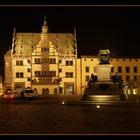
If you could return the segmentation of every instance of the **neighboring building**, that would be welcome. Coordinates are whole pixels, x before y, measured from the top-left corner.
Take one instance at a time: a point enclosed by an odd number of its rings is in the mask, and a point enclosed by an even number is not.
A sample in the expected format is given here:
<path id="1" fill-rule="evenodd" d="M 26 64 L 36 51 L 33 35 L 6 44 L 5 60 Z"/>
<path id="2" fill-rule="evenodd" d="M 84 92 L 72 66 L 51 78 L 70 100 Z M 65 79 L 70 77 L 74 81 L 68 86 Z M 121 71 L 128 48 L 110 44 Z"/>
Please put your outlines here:
<path id="1" fill-rule="evenodd" d="M 112 57 L 110 60 L 110 62 L 113 66 L 111 70 L 111 76 L 115 75 L 117 74 L 123 80 L 126 87 L 127 87 L 126 92 L 129 94 L 135 94 L 139 92 L 140 92 L 140 56 L 139 58 L 119 57 Z M 96 66 L 99 62 L 97 56 L 81 56 L 81 64 L 79 66 L 81 70 L 81 82 L 80 87 L 82 87 L 82 92 L 80 93 L 83 93 L 84 89 L 84 87 L 87 83 L 90 78 L 91 74 L 97 75 L 97 70 Z"/>
<path id="2" fill-rule="evenodd" d="M 10 87 L 14 89 L 18 89 L 30 87 L 37 90 L 39 94 L 73 94 L 71 95 L 78 94 L 83 94 L 84 88 L 89 80 L 91 75 L 92 74 L 96 75 L 97 70 L 96 66 L 99 62 L 98 57 L 96 56 L 81 56 L 81 58 L 77 58 L 77 49 L 76 30 L 72 33 L 49 33 L 47 23 L 45 17 L 41 33 L 17 33 L 14 29 L 13 37 L 12 48 L 8 50 L 4 57 L 5 63 L 5 70 L 4 83 L 5 87 Z M 123 79 L 125 83 L 129 88 L 128 92 L 133 92 L 139 90 L 140 78 L 140 58 L 124 58 L 126 57 L 120 58 L 115 57 L 111 58 L 110 62 L 113 66 L 112 70 L 111 75 L 115 75 L 117 73 Z M 133 87 L 131 91 L 131 87 Z"/>

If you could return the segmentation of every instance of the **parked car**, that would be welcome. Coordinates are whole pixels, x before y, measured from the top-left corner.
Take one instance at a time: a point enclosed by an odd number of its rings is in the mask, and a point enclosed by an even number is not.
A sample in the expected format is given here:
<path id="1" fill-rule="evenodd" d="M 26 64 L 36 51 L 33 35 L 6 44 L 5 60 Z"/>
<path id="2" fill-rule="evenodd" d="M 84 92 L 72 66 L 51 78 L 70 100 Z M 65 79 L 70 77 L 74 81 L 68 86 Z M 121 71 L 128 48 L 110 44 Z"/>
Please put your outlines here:
<path id="1" fill-rule="evenodd" d="M 7 90 L 2 94 L 2 98 L 5 99 L 16 99 L 18 97 L 17 92 L 12 92 L 11 90 Z"/>
<path id="2" fill-rule="evenodd" d="M 39 98 L 39 94 L 33 90 L 31 89 L 26 89 L 22 91 L 21 94 L 21 98 L 30 98 L 35 99 Z"/>
<path id="3" fill-rule="evenodd" d="M 20 99 L 21 97 L 21 93 L 18 91 L 13 91 L 12 93 L 15 97 L 16 99 Z"/>

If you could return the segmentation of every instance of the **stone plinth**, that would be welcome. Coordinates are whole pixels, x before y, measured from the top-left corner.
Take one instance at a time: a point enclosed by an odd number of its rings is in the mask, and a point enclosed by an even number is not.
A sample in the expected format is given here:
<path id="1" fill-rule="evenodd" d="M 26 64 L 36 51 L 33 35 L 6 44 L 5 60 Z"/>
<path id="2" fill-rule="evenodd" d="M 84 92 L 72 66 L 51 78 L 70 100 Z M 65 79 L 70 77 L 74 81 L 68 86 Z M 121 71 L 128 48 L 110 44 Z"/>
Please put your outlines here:
<path id="1" fill-rule="evenodd" d="M 104 64 L 102 65 L 98 65 L 97 68 L 97 73 L 98 77 L 97 75 L 97 81 L 111 81 L 111 75 L 110 77 L 111 69 L 112 65 L 110 64 Z"/>

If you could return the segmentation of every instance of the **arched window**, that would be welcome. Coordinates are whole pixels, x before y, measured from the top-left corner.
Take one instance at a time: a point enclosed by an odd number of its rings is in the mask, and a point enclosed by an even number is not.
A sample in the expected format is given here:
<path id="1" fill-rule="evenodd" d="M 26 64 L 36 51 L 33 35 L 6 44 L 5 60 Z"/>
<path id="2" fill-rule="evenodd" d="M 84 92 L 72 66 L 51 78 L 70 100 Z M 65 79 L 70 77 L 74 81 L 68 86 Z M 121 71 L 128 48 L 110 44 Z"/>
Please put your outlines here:
<path id="1" fill-rule="evenodd" d="M 42 95 L 46 94 L 45 93 L 45 88 L 43 88 L 42 91 Z"/>
<path id="2" fill-rule="evenodd" d="M 37 89 L 35 88 L 34 89 L 34 90 L 37 94 Z"/>
<path id="3" fill-rule="evenodd" d="M 59 90 L 59 94 L 62 94 L 62 87 L 60 87 Z"/>
<path id="4" fill-rule="evenodd" d="M 49 95 L 49 90 L 50 89 L 46 88 L 45 93 L 47 95 Z"/>

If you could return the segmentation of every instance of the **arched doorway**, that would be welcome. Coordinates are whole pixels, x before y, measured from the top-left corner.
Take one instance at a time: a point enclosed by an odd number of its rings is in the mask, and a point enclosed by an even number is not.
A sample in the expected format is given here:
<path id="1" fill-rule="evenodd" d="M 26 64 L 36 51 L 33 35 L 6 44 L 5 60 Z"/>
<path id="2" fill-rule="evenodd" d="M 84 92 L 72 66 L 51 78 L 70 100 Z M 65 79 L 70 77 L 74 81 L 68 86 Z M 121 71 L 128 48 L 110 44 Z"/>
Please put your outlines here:
<path id="1" fill-rule="evenodd" d="M 49 90 L 50 89 L 46 88 L 45 93 L 47 95 L 49 95 Z"/>
<path id="2" fill-rule="evenodd" d="M 54 91 L 54 95 L 57 95 L 57 88 L 55 88 Z"/>

